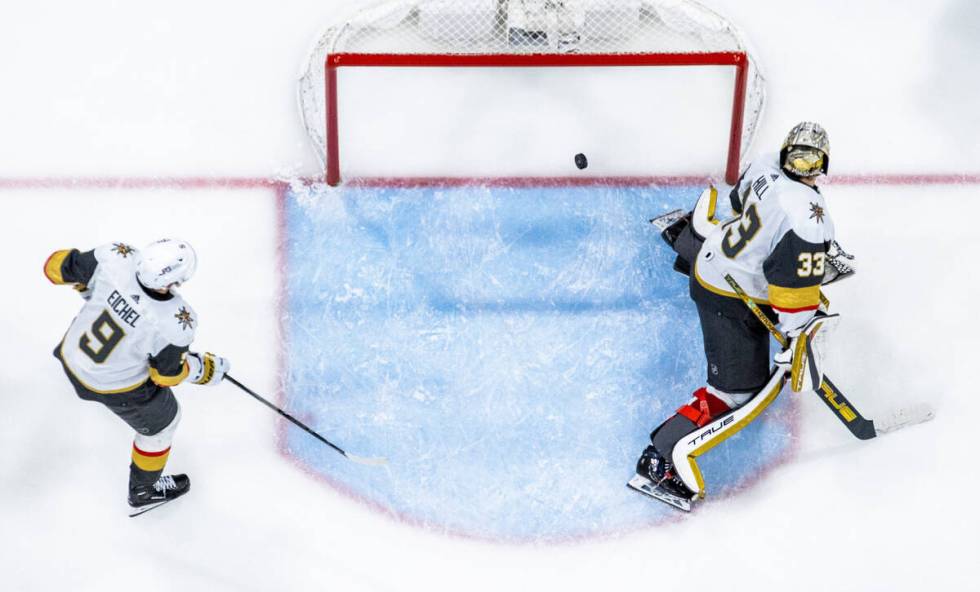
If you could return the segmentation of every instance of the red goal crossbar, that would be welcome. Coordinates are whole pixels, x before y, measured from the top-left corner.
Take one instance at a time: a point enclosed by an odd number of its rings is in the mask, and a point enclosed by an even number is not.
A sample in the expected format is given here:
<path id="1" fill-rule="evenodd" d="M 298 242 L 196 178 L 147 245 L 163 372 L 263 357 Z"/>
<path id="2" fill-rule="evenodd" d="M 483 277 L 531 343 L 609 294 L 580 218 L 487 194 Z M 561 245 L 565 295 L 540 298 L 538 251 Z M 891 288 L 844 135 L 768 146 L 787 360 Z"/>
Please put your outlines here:
<path id="1" fill-rule="evenodd" d="M 385 54 L 343 53 L 327 54 L 325 66 L 326 157 L 326 182 L 334 187 L 341 182 L 340 167 L 338 116 L 337 70 L 341 67 L 537 67 L 603 67 L 702 66 L 734 66 L 736 71 L 725 178 L 727 183 L 734 184 L 739 174 L 740 151 L 748 71 L 748 55 L 743 52 L 708 52 L 702 53 L 576 54 Z"/>

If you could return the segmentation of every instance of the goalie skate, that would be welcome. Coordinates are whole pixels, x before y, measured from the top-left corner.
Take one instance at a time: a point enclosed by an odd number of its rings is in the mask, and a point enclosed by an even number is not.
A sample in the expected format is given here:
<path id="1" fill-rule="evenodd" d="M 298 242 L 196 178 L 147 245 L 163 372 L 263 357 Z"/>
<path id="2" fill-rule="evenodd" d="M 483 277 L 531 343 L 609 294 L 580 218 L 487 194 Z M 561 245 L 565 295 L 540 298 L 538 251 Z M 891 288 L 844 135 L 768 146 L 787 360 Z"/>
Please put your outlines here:
<path id="1" fill-rule="evenodd" d="M 663 232 L 665 230 L 687 214 L 686 210 L 677 209 L 653 218 L 649 220 L 649 223 L 655 226 L 659 232 Z"/>
<path id="2" fill-rule="evenodd" d="M 641 475 L 637 474 L 627 484 L 629 487 L 643 494 L 672 506 L 686 512 L 691 512 L 692 500 L 669 493 L 661 487 L 655 484 L 649 479 Z"/>

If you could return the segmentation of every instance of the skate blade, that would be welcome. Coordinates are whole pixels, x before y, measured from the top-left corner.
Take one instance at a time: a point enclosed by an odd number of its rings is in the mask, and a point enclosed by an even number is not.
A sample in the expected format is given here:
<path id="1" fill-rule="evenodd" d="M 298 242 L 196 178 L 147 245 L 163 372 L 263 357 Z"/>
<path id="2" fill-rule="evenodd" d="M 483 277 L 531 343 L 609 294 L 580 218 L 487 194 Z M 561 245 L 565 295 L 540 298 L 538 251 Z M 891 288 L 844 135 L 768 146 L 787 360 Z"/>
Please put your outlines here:
<path id="1" fill-rule="evenodd" d="M 176 497 L 169 498 L 165 500 L 151 504 L 134 508 L 135 507 L 129 506 L 129 512 L 128 516 L 132 518 L 138 516 L 167 504 L 183 496 L 183 494 Z"/>
<path id="2" fill-rule="evenodd" d="M 631 488 L 643 494 L 658 500 L 686 512 L 690 512 L 692 505 L 691 500 L 674 495 L 664 490 L 642 475 L 636 475 L 626 484 Z"/>
<path id="3" fill-rule="evenodd" d="M 649 220 L 650 224 L 654 225 L 659 231 L 663 231 L 686 214 L 685 210 L 677 209 L 653 218 Z"/>
<path id="4" fill-rule="evenodd" d="M 168 503 L 168 502 L 173 500 L 164 501 L 135 508 L 130 506 L 128 516 L 132 518 L 157 508 Z"/>

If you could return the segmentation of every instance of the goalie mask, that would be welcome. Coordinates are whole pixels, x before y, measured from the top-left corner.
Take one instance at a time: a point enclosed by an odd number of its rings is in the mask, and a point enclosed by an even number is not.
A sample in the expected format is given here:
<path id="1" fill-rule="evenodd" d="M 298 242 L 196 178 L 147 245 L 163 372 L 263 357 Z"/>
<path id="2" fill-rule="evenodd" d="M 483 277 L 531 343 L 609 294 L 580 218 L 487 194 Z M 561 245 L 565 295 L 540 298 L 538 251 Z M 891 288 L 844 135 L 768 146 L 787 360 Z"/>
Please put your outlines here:
<path id="1" fill-rule="evenodd" d="M 829 140 L 826 132 L 819 124 L 811 122 L 801 122 L 792 128 L 783 143 L 780 153 L 780 164 L 783 169 L 790 173 L 799 177 L 814 177 L 821 174 L 827 174 L 829 166 L 829 155 L 830 149 Z"/>
<path id="2" fill-rule="evenodd" d="M 196 268 L 196 253 L 187 242 L 175 239 L 162 239 L 147 245 L 144 249 L 140 250 L 136 274 L 138 280 L 144 287 L 156 290 L 166 289 L 173 285 L 179 285 L 189 280 L 194 275 Z"/>

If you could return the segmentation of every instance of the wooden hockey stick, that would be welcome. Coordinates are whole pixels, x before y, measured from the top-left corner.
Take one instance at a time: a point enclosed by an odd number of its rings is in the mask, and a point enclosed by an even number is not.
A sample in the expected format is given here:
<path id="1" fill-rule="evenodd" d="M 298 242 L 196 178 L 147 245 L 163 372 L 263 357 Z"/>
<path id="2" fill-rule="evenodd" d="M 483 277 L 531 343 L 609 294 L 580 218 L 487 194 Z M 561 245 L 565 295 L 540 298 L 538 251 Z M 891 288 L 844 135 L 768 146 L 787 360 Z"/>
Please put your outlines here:
<path id="1" fill-rule="evenodd" d="M 818 393 L 826 405 L 854 436 L 862 440 L 872 439 L 878 435 L 873 420 L 864 418 L 828 377 L 824 376 Z M 730 274 L 725 274 L 725 279 L 739 297 L 770 332 L 783 348 L 789 347 L 789 339 L 779 331 L 775 325 L 746 293 Z"/>

